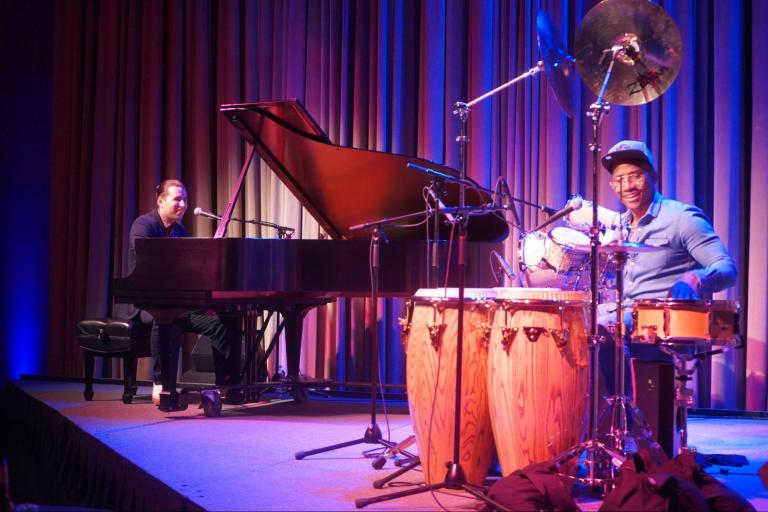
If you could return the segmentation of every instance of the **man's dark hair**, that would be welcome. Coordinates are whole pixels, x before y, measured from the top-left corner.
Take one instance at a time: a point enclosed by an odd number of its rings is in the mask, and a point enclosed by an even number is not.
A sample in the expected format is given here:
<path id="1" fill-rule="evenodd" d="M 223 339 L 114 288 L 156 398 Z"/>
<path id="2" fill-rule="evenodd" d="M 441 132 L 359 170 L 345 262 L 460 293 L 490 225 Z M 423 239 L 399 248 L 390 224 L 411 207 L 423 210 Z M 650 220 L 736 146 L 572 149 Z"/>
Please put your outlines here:
<path id="1" fill-rule="evenodd" d="M 174 179 L 168 179 L 163 181 L 157 185 L 156 190 L 156 199 L 158 199 L 163 195 L 167 193 L 168 188 L 174 186 L 182 188 L 185 188 L 184 184 L 180 180 Z"/>

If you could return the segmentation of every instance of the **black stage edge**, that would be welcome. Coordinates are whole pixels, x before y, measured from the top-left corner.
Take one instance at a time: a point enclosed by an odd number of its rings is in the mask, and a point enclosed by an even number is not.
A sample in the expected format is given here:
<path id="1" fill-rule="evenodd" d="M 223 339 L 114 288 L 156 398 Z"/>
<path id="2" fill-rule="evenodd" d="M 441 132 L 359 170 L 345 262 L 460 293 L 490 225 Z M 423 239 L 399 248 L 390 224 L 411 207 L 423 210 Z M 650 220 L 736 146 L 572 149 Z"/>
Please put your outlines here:
<path id="1" fill-rule="evenodd" d="M 164 510 L 193 511 L 204 510 L 79 428 L 65 416 L 29 395 L 9 380 L 3 397 L 4 437 L 1 447 L 7 451 L 12 498 L 17 504 L 28 502 L 51 506 L 84 507 L 114 510 Z M 33 474 L 36 482 L 27 480 Z"/>

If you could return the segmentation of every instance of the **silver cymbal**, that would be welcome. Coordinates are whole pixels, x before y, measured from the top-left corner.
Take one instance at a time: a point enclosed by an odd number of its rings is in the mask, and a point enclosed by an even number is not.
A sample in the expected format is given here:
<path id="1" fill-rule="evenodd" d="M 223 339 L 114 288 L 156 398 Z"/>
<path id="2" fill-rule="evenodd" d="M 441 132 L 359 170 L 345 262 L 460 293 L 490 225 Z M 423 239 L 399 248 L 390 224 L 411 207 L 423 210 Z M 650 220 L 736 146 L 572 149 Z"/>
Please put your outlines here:
<path id="1" fill-rule="evenodd" d="M 623 253 L 630 254 L 654 252 L 659 252 L 667 249 L 663 247 L 659 247 L 638 242 L 615 241 L 608 244 L 602 245 L 598 247 L 598 252 L 605 253 Z"/>
<path id="2" fill-rule="evenodd" d="M 572 57 L 566 53 L 560 34 L 545 11 L 540 11 L 537 16 L 537 36 L 538 44 L 544 66 L 544 70 L 551 88 L 560 107 L 569 117 L 573 118 L 575 113 L 573 102 L 576 95 L 576 73 Z"/>
<path id="3" fill-rule="evenodd" d="M 574 56 L 580 75 L 593 93 L 599 96 L 612 56 L 615 51 L 615 63 L 603 98 L 608 102 L 629 106 L 647 103 L 662 95 L 674 81 L 682 64 L 683 54 L 680 33 L 675 23 L 663 8 L 648 0 L 603 0 L 593 7 L 585 16 L 576 33 Z"/>

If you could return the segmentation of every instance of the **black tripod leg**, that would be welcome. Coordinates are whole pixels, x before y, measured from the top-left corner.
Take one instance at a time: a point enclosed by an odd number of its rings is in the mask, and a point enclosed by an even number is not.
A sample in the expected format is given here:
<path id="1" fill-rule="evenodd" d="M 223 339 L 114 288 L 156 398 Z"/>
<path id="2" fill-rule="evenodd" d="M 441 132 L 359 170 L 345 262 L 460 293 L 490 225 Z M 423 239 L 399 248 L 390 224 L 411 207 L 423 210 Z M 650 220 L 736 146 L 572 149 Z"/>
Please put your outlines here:
<path id="1" fill-rule="evenodd" d="M 378 341 L 376 333 L 377 318 L 376 313 L 379 296 L 378 292 L 379 240 L 383 233 L 380 227 L 376 227 L 373 232 L 372 247 L 372 261 L 371 272 L 372 290 L 370 315 L 371 335 L 372 341 L 370 349 L 370 370 L 371 396 L 370 421 L 362 439 L 355 440 L 312 450 L 296 452 L 295 457 L 299 459 L 315 454 L 362 443 L 377 444 L 387 449 L 393 448 L 397 444 L 383 439 L 381 431 L 376 421 L 376 401 L 378 385 Z M 301 319 L 303 315 L 297 319 L 283 315 L 287 323 L 286 330 L 286 340 L 291 330 L 299 333 L 297 347 L 299 346 L 300 340 Z M 299 352 L 295 351 L 293 358 L 289 352 L 288 359 L 289 377 L 293 370 L 298 376 Z"/>
<path id="2" fill-rule="evenodd" d="M 368 505 L 400 498 L 408 496 L 441 489 L 446 487 L 445 483 L 441 483 L 437 484 L 421 486 L 415 488 L 388 494 L 367 498 L 359 498 L 355 500 L 355 504 L 356 508 L 362 508 Z"/>
<path id="3" fill-rule="evenodd" d="M 420 465 L 421 463 L 419 458 L 415 458 L 404 465 L 394 472 L 385 477 L 375 481 L 372 486 L 377 489 L 381 489 L 384 485 L 398 477 L 403 474 Z"/>
<path id="4" fill-rule="evenodd" d="M 350 441 L 315 449 L 303 451 L 299 451 L 295 453 L 295 459 L 299 460 L 309 456 L 350 446 L 361 444 L 366 442 L 364 438 Z"/>
<path id="5" fill-rule="evenodd" d="M 480 500 L 491 506 L 493 510 L 503 512 L 507 512 L 509 509 L 505 507 L 488 496 L 486 493 L 482 492 L 477 489 L 485 489 L 482 487 L 478 487 L 468 484 L 462 485 L 462 489 Z"/>

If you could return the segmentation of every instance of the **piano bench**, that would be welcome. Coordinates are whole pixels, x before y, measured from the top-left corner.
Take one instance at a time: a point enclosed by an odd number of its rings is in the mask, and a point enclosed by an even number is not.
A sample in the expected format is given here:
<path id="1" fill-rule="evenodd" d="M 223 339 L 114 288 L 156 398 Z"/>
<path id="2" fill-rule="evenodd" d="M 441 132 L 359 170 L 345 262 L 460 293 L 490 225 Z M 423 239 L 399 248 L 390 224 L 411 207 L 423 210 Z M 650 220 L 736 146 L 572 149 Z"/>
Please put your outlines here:
<path id="1" fill-rule="evenodd" d="M 144 324 L 128 320 L 111 318 L 81 320 L 78 324 L 78 338 L 79 346 L 83 349 L 85 360 L 85 384 L 84 397 L 88 402 L 93 399 L 94 356 L 123 358 L 123 375 L 124 391 L 122 399 L 124 403 L 129 404 L 137 390 L 136 380 L 137 362 L 137 357 L 147 357 L 151 355 L 150 344 L 151 324 Z"/>

